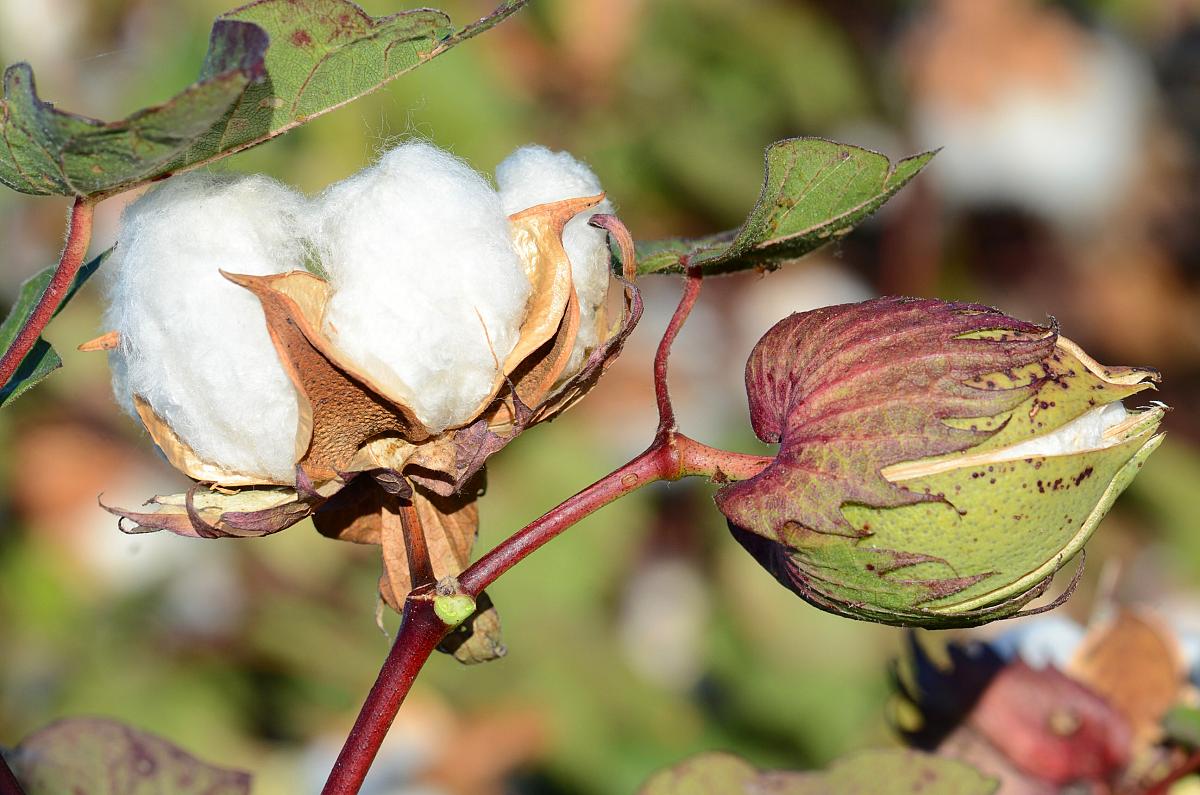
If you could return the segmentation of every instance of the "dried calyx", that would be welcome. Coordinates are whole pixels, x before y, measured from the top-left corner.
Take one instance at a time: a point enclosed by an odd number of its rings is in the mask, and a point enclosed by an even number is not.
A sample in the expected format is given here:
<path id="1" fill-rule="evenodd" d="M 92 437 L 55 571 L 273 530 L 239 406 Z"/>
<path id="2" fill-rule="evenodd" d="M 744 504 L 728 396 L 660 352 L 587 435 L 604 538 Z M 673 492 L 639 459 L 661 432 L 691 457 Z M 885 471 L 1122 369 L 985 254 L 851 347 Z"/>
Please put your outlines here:
<path id="1" fill-rule="evenodd" d="M 1164 406 L 1129 413 L 1119 401 L 1153 386 L 1158 373 L 1144 369 L 1103 367 L 1051 327 L 1023 322 L 982 306 L 927 300 L 887 298 L 792 315 L 770 330 L 751 353 L 746 378 L 754 429 L 762 440 L 781 444 L 775 461 L 755 477 L 723 488 L 716 498 L 736 538 L 781 582 L 818 607 L 842 615 L 886 623 L 940 627 L 975 624 L 1013 615 L 1047 588 L 1053 575 L 1079 552 L 1105 513 L 1163 437 L 1157 432 Z"/>
<path id="2" fill-rule="evenodd" d="M 413 586 L 460 573 L 469 558 L 477 527 L 475 500 L 486 459 L 525 429 L 562 411 L 586 392 L 617 352 L 640 315 L 631 242 L 616 219 L 603 215 L 581 229 L 604 199 L 593 174 L 568 155 L 528 149 L 513 154 L 499 195 L 466 164 L 422 142 L 391 150 L 375 165 L 308 202 L 265 178 L 219 179 L 202 175 L 177 178 L 134 203 L 124 214 L 106 318 L 117 334 L 107 335 L 118 398 L 136 413 L 170 462 L 198 482 L 187 494 L 155 497 L 142 510 L 109 509 L 144 530 L 164 529 L 192 537 L 249 536 L 277 532 L 312 514 L 321 532 L 345 540 L 382 545 L 386 565 L 380 594 L 397 609 Z M 624 312 L 610 322 L 603 300 L 614 282 L 625 290 Z M 623 275 L 610 272 L 608 233 L 622 246 Z"/>

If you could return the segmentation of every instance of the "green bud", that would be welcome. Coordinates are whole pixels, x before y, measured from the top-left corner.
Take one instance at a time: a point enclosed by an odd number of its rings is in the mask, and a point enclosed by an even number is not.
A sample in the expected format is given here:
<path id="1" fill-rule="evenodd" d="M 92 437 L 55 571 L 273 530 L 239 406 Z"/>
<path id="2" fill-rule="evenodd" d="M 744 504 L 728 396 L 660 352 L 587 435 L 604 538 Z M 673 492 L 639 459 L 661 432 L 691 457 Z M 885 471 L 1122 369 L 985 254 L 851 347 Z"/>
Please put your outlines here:
<path id="1" fill-rule="evenodd" d="M 1158 374 L 1149 370 L 1102 367 L 1053 328 L 1024 323 L 986 307 L 928 300 L 886 298 L 790 316 L 767 333 L 752 352 L 746 375 L 753 423 L 761 439 L 780 442 L 779 456 L 759 476 L 725 487 L 716 497 L 736 537 L 778 580 L 818 607 L 844 616 L 892 624 L 939 627 L 972 625 L 1013 615 L 1047 588 L 1053 575 L 1080 551 L 1101 519 L 1163 437 L 1157 432 L 1164 406 L 1129 413 L 1119 401 L 1151 387 Z"/>
<path id="2" fill-rule="evenodd" d="M 443 622 L 448 626 L 454 627 L 459 625 L 472 615 L 476 609 L 476 602 L 470 595 L 460 593 L 451 595 L 437 595 L 434 600 L 434 611 Z"/>

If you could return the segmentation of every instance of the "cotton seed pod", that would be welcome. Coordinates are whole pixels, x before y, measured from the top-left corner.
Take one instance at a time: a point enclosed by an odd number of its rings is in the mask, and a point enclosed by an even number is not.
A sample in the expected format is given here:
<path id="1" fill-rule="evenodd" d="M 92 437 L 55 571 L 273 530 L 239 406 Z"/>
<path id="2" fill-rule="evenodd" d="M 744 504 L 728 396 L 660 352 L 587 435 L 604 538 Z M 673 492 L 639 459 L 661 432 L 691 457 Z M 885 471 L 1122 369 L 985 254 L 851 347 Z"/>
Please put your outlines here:
<path id="1" fill-rule="evenodd" d="M 1151 387 L 1159 377 L 1153 370 L 1103 367 L 1051 327 L 1019 321 L 986 306 L 918 299 L 884 298 L 792 315 L 770 329 L 751 352 L 746 377 L 753 426 L 760 439 L 781 445 L 777 458 L 756 477 L 724 487 L 716 499 L 736 538 L 782 583 L 819 608 L 841 615 L 889 624 L 937 627 L 969 626 L 1013 615 L 1047 588 L 1053 575 L 1079 552 L 1109 508 L 1163 437 L 1157 432 L 1165 407 L 1158 406 L 1130 413 L 1119 401 Z"/>
<path id="2" fill-rule="evenodd" d="M 604 328 L 598 344 L 574 375 L 563 376 L 579 332 L 579 303 L 562 237 L 565 224 L 604 200 L 598 195 L 530 207 L 510 216 L 512 246 L 529 282 L 530 293 L 511 352 L 497 360 L 492 384 L 464 419 L 445 429 L 427 427 L 396 385 L 378 381 L 364 364 L 338 345 L 325 319 L 335 289 L 314 273 L 299 270 L 273 275 L 223 274 L 258 300 L 274 350 L 298 397 L 294 482 L 286 486 L 203 459 L 156 413 L 143 414 L 146 427 L 172 464 L 198 482 L 187 494 L 155 497 L 142 510 L 108 509 L 145 531 L 164 529 L 190 537 L 254 536 L 277 532 L 312 514 L 320 532 L 332 537 L 383 546 L 385 566 L 380 592 L 387 603 L 399 609 L 417 577 L 439 579 L 458 574 L 466 566 L 478 527 L 477 482 L 487 458 L 526 429 L 565 410 L 589 390 L 620 349 L 641 315 L 641 301 L 632 279 L 635 269 L 632 241 L 616 219 L 602 215 L 592 221 L 612 233 L 622 249 L 623 274 L 609 277 L 624 289 L 625 311 L 616 324 Z"/>

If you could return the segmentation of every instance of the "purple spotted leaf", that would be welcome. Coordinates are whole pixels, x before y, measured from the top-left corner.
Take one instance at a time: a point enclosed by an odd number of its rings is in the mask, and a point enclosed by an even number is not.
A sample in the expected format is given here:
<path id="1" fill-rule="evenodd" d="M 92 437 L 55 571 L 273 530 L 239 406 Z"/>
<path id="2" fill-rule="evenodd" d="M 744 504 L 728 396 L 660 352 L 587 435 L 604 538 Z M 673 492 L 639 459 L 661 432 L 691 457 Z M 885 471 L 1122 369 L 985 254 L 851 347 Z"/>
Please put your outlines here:
<path id="1" fill-rule="evenodd" d="M 74 718 L 57 722 L 32 734 L 4 756 L 27 795 L 202 795 L 249 795 L 252 778 L 247 773 L 221 768 L 201 761 L 166 740 L 114 721 L 97 718 Z"/>

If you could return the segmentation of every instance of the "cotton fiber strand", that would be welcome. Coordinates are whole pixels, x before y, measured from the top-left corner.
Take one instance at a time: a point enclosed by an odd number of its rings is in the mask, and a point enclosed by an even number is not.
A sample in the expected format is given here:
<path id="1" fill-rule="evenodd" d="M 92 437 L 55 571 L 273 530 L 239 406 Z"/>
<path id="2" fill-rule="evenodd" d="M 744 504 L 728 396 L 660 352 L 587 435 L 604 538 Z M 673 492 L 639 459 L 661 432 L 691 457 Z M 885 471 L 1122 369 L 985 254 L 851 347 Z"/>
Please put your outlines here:
<path id="1" fill-rule="evenodd" d="M 568 199 L 593 196 L 602 192 L 600 181 L 588 166 L 566 152 L 554 152 L 540 145 L 528 145 L 515 150 L 495 170 L 503 211 L 512 214 L 536 205 Z M 566 225 L 563 236 L 564 246 L 571 263 L 574 282 L 580 305 L 580 327 L 573 351 L 563 374 L 563 380 L 580 371 L 586 355 L 600 342 L 595 315 L 606 297 L 609 281 L 609 253 L 605 231 L 588 225 L 590 215 L 614 212 L 611 203 L 606 199 L 599 205 L 579 214 Z"/>
<path id="2" fill-rule="evenodd" d="M 240 473 L 288 482 L 293 477 L 298 416 L 297 394 L 282 367 L 268 335 L 260 303 L 250 292 L 224 279 L 218 270 L 241 274 L 264 275 L 302 268 L 306 247 L 300 235 L 305 198 L 264 176 L 226 177 L 196 172 L 175 178 L 154 189 L 128 207 L 122 217 L 116 249 L 107 267 L 109 304 L 104 326 L 120 333 L 120 346 L 110 354 L 115 397 L 125 410 L 136 417 L 132 396 L 139 395 L 202 459 Z"/>
<path id="3" fill-rule="evenodd" d="M 531 288 L 511 241 L 510 225 L 494 190 L 483 177 L 457 158 L 425 142 L 409 142 L 386 153 L 378 163 L 330 188 L 317 200 L 313 238 L 334 291 L 327 309 L 326 330 L 340 348 L 385 390 L 405 401 L 428 428 L 435 432 L 468 422 L 492 390 L 503 361 L 516 345 Z"/>

